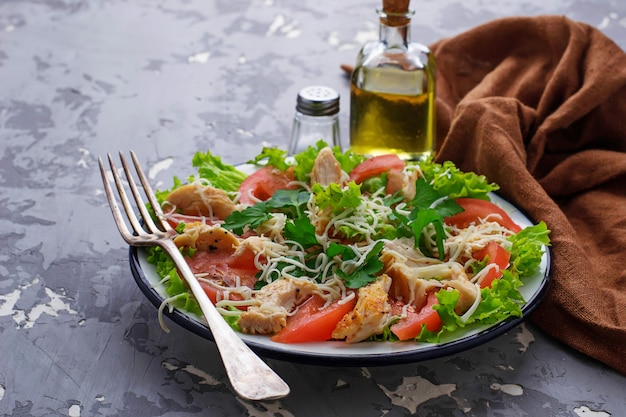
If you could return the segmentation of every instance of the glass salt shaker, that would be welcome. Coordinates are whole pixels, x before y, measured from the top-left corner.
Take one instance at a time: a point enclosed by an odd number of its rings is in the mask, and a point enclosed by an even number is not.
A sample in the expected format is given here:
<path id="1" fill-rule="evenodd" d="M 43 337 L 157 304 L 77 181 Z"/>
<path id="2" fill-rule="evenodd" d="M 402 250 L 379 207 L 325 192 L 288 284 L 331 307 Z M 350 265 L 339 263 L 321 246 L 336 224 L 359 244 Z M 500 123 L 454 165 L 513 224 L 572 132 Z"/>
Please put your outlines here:
<path id="1" fill-rule="evenodd" d="M 323 86 L 309 86 L 300 90 L 297 97 L 296 110 L 293 122 L 290 143 L 288 151 L 290 156 L 305 149 L 309 146 L 314 145 L 320 140 L 323 140 L 331 146 L 341 146 L 340 139 L 339 112 L 339 108 L 340 97 L 338 92 L 331 88 Z"/>

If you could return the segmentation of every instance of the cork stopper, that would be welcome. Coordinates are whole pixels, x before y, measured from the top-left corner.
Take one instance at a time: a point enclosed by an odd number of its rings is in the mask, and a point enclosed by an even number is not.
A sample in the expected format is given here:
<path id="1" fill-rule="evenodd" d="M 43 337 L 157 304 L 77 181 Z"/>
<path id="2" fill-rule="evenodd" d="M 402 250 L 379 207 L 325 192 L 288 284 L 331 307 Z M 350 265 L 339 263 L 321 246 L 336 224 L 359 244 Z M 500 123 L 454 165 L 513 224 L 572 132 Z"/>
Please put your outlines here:
<path id="1" fill-rule="evenodd" d="M 383 0 L 383 4 L 381 20 L 382 23 L 388 26 L 403 26 L 409 24 L 409 6 L 410 0 Z"/>

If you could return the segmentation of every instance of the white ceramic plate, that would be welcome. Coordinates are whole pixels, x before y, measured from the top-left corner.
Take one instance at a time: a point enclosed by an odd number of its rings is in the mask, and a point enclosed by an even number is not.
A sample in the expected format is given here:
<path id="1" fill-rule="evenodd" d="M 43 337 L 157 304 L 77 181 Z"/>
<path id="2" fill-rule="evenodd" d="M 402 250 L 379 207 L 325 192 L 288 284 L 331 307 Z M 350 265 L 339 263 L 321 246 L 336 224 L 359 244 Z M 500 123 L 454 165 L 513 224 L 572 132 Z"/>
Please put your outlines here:
<path id="1" fill-rule="evenodd" d="M 331 366 L 367 366 L 395 364 L 421 361 L 448 355 L 472 348 L 491 340 L 517 325 L 532 311 L 537 307 L 545 294 L 550 280 L 549 270 L 550 260 L 549 250 L 546 246 L 539 271 L 536 275 L 524 279 L 520 291 L 526 302 L 522 309 L 523 317 L 514 317 L 489 326 L 470 326 L 447 335 L 438 344 L 407 342 L 365 342 L 354 344 L 348 344 L 344 342 L 323 342 L 292 344 L 283 344 L 272 342 L 269 337 L 241 334 L 242 339 L 254 350 L 262 356 L 276 359 Z M 131 269 L 138 286 L 152 304 L 158 308 L 165 297 L 165 292 L 153 265 L 147 262 L 145 249 L 131 247 L 129 256 Z M 175 309 L 172 313 L 164 313 L 172 320 L 183 327 L 212 341 L 211 333 L 200 317 Z M 505 210 L 517 224 L 523 227 L 532 225 L 529 219 L 512 205 L 493 193 L 490 198 Z"/>

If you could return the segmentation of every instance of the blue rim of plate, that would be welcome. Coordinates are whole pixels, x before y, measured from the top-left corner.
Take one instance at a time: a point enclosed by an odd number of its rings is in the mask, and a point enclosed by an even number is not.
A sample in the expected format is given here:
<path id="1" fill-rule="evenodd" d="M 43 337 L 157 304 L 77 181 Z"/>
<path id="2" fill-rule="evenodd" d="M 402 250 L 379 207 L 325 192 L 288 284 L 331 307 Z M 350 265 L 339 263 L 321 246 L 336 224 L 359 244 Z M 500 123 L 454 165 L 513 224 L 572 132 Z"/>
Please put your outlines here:
<path id="1" fill-rule="evenodd" d="M 242 339 L 250 348 L 263 357 L 277 360 L 324 366 L 382 366 L 425 361 L 447 356 L 477 347 L 494 339 L 523 322 L 528 315 L 537 308 L 546 294 L 551 280 L 550 273 L 550 249 L 546 246 L 542 261 L 542 271 L 535 277 L 532 292 L 525 296 L 526 302 L 522 309 L 522 317 L 511 317 L 492 325 L 471 327 L 459 331 L 460 336 L 450 335 L 448 339 L 436 344 L 409 342 L 363 342 L 351 345 L 344 342 L 322 342 L 311 344 L 282 344 L 270 342 L 268 336 L 254 336 L 241 334 Z M 142 248 L 129 247 L 129 261 L 131 270 L 136 283 L 147 299 L 158 309 L 165 297 L 157 289 L 158 278 L 154 272 L 144 272 L 150 267 L 145 260 L 145 252 Z M 165 308 L 163 314 L 175 323 L 189 331 L 208 340 L 213 341 L 212 332 L 199 318 L 178 309 L 171 311 Z M 391 348 L 387 351 L 378 351 L 383 346 Z M 373 346 L 374 353 L 368 353 L 369 346 Z M 518 212 L 529 225 L 524 215 Z"/>

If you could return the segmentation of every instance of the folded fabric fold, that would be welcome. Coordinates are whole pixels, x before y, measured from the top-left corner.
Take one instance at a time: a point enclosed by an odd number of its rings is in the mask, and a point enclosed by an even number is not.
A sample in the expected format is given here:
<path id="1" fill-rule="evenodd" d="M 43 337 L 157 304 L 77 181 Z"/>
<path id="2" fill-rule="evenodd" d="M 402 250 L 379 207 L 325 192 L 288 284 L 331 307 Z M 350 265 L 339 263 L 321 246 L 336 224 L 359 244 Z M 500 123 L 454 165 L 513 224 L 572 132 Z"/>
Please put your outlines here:
<path id="1" fill-rule="evenodd" d="M 462 169 L 483 174 L 501 186 L 500 193 L 536 221 L 544 220 L 552 232 L 552 284 L 548 294 L 531 319 L 537 326 L 570 346 L 605 363 L 626 375 L 626 53 L 594 27 L 559 16 L 504 18 L 485 24 L 431 46 L 437 60 L 438 134 L 440 143 L 437 160 L 452 160 Z"/>

